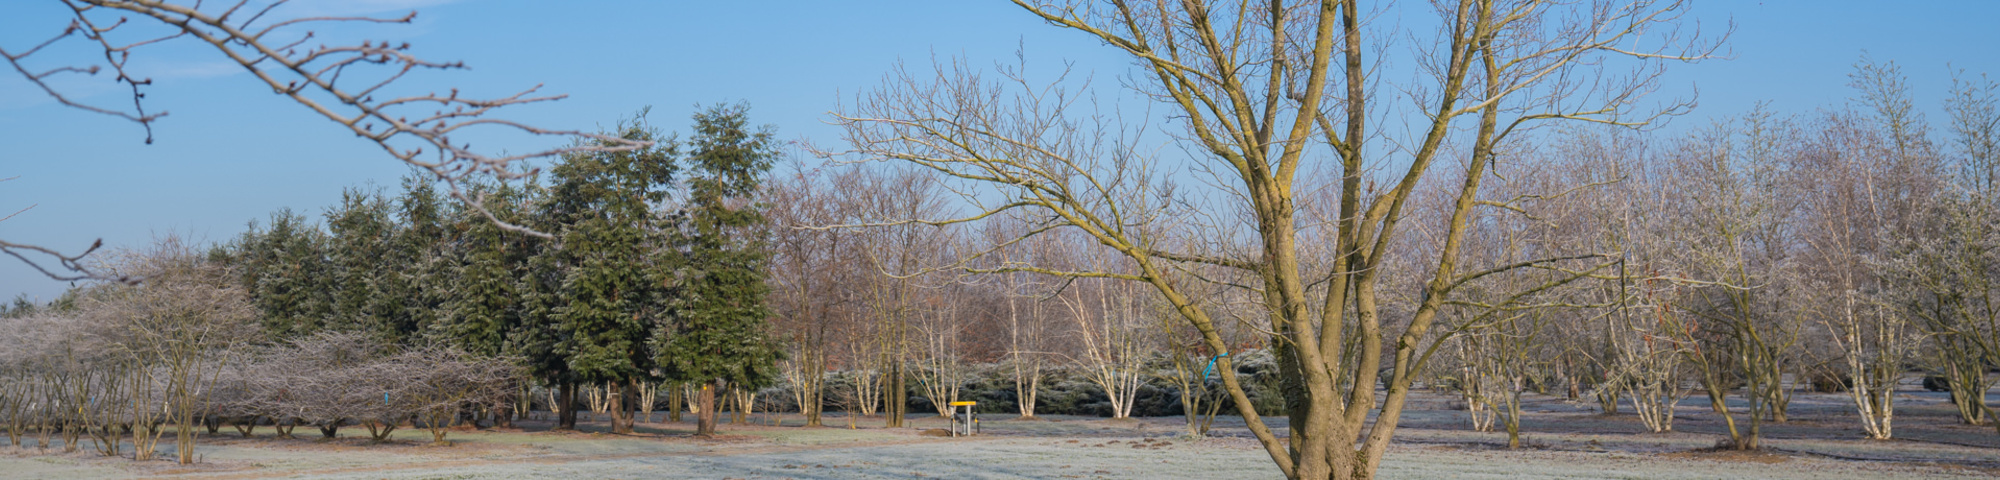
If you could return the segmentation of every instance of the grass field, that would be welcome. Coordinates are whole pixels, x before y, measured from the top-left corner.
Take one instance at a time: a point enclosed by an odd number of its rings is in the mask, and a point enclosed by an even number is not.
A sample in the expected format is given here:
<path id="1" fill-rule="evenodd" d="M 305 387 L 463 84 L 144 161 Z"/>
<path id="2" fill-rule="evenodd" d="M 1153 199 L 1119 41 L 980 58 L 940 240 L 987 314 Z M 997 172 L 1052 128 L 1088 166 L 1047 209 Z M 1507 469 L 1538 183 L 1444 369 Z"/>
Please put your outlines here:
<path id="1" fill-rule="evenodd" d="M 1235 417 L 1221 417 L 1212 437 L 1186 439 L 1179 417 L 1116 420 L 1070 416 L 1023 421 L 989 414 L 978 437 L 942 438 L 921 435 L 922 430 L 944 427 L 940 417 L 918 417 L 909 428 L 879 429 L 880 419 L 858 419 L 850 429 L 846 418 L 831 414 L 826 428 L 800 428 L 798 416 L 758 414 L 751 425 L 724 425 L 719 438 L 693 439 L 691 423 L 642 423 L 636 435 L 608 435 L 600 422 L 585 422 L 581 432 L 550 432 L 546 420 L 522 421 L 519 429 L 454 430 L 451 446 L 433 446 L 425 430 L 400 429 L 392 442 L 372 444 L 358 427 L 329 442 L 302 428 L 297 439 L 277 439 L 267 426 L 247 440 L 230 431 L 200 440 L 200 463 L 187 467 L 164 460 L 141 462 L 55 448 L 0 447 L 0 478 L 118 478 L 141 477 L 193 479 L 330 478 L 376 479 L 537 478 L 591 479 L 608 478 L 1279 478 L 1278 472 Z M 1843 395 L 1799 393 L 1792 407 L 1792 422 L 1767 426 L 1768 451 L 1753 453 L 1712 451 L 1721 425 L 1699 396 L 1685 403 L 1674 433 L 1648 434 L 1631 416 L 1604 416 L 1556 398 L 1534 398 L 1524 423 L 1529 447 L 1507 451 L 1504 434 L 1469 431 L 1463 412 L 1444 409 L 1448 398 L 1419 394 L 1380 473 L 1383 478 L 1777 478 L 1824 480 L 1846 478 L 2000 478 L 2000 436 L 1990 427 L 1960 426 L 1940 394 L 1909 390 L 1899 398 L 1897 441 L 1862 440 Z"/>

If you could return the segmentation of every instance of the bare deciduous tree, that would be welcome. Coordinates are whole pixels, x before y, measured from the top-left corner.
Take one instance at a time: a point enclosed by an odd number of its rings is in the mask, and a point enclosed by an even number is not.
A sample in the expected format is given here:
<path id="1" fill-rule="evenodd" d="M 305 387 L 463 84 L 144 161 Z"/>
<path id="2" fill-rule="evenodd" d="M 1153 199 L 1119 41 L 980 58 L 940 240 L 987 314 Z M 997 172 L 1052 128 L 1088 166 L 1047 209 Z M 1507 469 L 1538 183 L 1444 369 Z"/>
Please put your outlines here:
<path id="1" fill-rule="evenodd" d="M 1803 204 L 1806 215 L 1799 236 L 1806 249 L 1806 273 L 1814 286 L 1805 293 L 1819 292 L 1809 305 L 1827 331 L 1823 341 L 1839 349 L 1842 383 L 1854 404 L 1866 435 L 1875 440 L 1892 438 L 1896 388 L 1904 378 L 1921 339 L 1902 313 L 1895 311 L 1878 273 L 1887 253 L 1882 244 L 1900 231 L 1907 233 L 1907 218 L 1894 212 L 1907 210 L 1905 204 L 1930 196 L 1912 190 L 1927 190 L 1921 178 L 1896 174 L 1895 162 L 1875 162 L 1883 150 L 1873 136 L 1862 130 L 1853 114 L 1831 114 L 1819 121 L 1822 132 L 1800 170 L 1814 188 L 1806 189 Z"/>
<path id="2" fill-rule="evenodd" d="M 170 236 L 159 239 L 151 249 L 124 251 L 109 259 L 108 271 L 149 280 L 141 285 L 106 285 L 82 299 L 80 308 L 90 315 L 102 315 L 105 323 L 122 327 L 127 350 L 136 356 L 138 370 L 161 369 L 159 397 L 166 405 L 167 420 L 176 427 L 177 460 L 184 465 L 195 461 L 195 430 L 207 409 L 208 391 L 212 390 L 223 363 L 219 353 L 254 336 L 257 313 L 227 267 L 209 259 L 178 238 Z"/>
<path id="3" fill-rule="evenodd" d="M 1711 51 L 1672 32 L 1684 5 L 1678 2 L 1594 2 L 1583 4 L 1467 0 L 1437 4 L 1438 27 L 1418 34 L 1416 84 L 1398 86 L 1422 121 L 1401 148 L 1371 151 L 1373 101 L 1392 95 L 1372 78 L 1398 78 L 1373 69 L 1369 39 L 1402 35 L 1370 21 L 1357 1 L 1244 4 L 1016 1 L 1037 18 L 1102 41 L 1137 62 L 1136 92 L 1171 107 L 1175 138 L 1227 188 L 1217 194 L 1243 207 L 1253 253 L 1169 251 L 1175 231 L 1164 209 L 1183 192 L 1168 192 L 1145 166 L 1157 162 L 1130 129 L 1087 111 L 1086 96 L 1073 94 L 1061 80 L 1044 85 L 1013 69 L 998 83 L 963 65 L 940 65 L 931 73 L 901 70 L 836 114 L 850 149 L 837 153 L 918 165 L 981 188 L 965 197 L 980 209 L 967 222 L 1020 208 L 1052 228 L 1072 229 L 1128 259 L 1127 271 L 1069 271 L 1031 264 L 994 269 L 1132 281 L 1147 285 L 1202 334 L 1209 349 L 1227 352 L 1210 316 L 1168 273 L 1191 264 L 1239 271 L 1262 295 L 1289 398 L 1290 437 L 1282 441 L 1262 422 L 1225 357 L 1217 367 L 1238 411 L 1287 478 L 1371 478 L 1403 412 L 1410 381 L 1422 370 L 1434 321 L 1456 288 L 1488 273 L 1459 271 L 1460 245 L 1494 146 L 1538 120 L 1570 119 L 1635 125 L 1648 117 L 1628 115 L 1665 61 L 1700 59 Z M 1466 141 L 1469 170 L 1463 185 L 1434 192 L 1458 199 L 1435 227 L 1442 247 L 1420 255 L 1433 266 L 1414 310 L 1385 320 L 1377 289 L 1408 208 L 1448 140 Z M 1341 171 L 1336 220 L 1324 235 L 1335 253 L 1330 265 L 1306 264 L 1300 256 L 1296 179 L 1308 152 L 1337 156 Z M 1637 66 L 1630 75 L 1588 75 L 1610 57 Z M 1368 178 L 1386 167 L 1400 171 L 1379 188 Z M 1655 50 L 1626 49 L 1642 36 Z M 1381 404 L 1372 387 L 1389 386 Z"/>
<path id="4" fill-rule="evenodd" d="M 1895 232 L 1882 265 L 1888 300 L 1927 337 L 1921 358 L 1931 372 L 1946 383 L 1963 422 L 1970 424 L 1989 423 L 2000 429 L 1994 409 L 1984 398 L 1995 381 L 1985 371 L 2000 362 L 2000 309 L 1994 304 L 2000 285 L 2000 216 L 1995 215 L 2000 199 L 1993 180 L 2000 177 L 1994 138 L 2000 138 L 1999 84 L 1983 79 L 1973 81 L 1957 78 L 1947 110 L 1951 115 L 1956 151 L 1952 163 L 1957 167 L 1951 187 L 1932 195 L 1904 195 L 1923 200 L 1919 203 L 1893 205 L 1914 215 L 1904 231 Z M 1873 114 L 1882 147 L 1878 155 L 1900 169 L 1922 171 L 1928 168 L 1943 170 L 1947 165 L 1926 138 L 1927 131 L 1894 64 L 1872 64 L 1864 61 L 1854 78 Z"/>
<path id="5" fill-rule="evenodd" d="M 1156 329 L 1149 328 L 1141 317 L 1143 307 L 1132 284 L 1124 282 L 1113 283 L 1099 279 L 1077 281 L 1065 295 L 1059 291 L 1057 298 L 1063 302 L 1073 323 L 1078 352 L 1071 362 L 1107 395 L 1113 419 L 1130 417 L 1139 388 L 1147 378 L 1144 366 L 1154 349 L 1147 342 Z M 1114 271 L 1114 268 L 1094 267 L 1095 271 Z"/>

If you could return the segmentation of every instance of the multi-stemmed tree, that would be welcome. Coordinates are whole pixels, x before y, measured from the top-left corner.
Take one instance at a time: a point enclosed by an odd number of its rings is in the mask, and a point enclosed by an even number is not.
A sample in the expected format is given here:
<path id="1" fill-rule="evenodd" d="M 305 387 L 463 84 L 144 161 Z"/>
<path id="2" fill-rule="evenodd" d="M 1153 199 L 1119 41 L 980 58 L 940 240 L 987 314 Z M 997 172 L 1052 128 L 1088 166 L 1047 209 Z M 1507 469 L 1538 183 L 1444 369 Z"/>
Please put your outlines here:
<path id="1" fill-rule="evenodd" d="M 1145 167 L 1158 161 L 1131 131 L 1089 108 L 1060 81 L 1044 86 L 1013 72 L 997 84 L 964 66 L 941 66 L 931 75 L 902 70 L 837 114 L 852 155 L 915 164 L 979 187 L 966 201 L 981 208 L 967 222 L 1018 209 L 1048 228 L 1074 229 L 1125 258 L 1126 271 L 1076 271 L 1029 265 L 996 269 L 1126 280 L 1145 284 L 1203 336 L 1207 348 L 1229 352 L 1202 302 L 1175 273 L 1196 266 L 1227 270 L 1259 291 L 1286 388 L 1291 435 L 1283 440 L 1264 425 L 1225 356 L 1217 367 L 1238 411 L 1287 478 L 1371 478 L 1396 429 L 1411 384 L 1426 361 L 1434 322 L 1456 289 L 1491 272 L 1460 270 L 1462 242 L 1496 146 L 1540 120 L 1569 119 L 1631 125 L 1651 117 L 1631 113 L 1664 61 L 1699 59 L 1710 51 L 1674 34 L 1683 3 L 1643 1 L 1570 4 L 1536 1 L 1465 0 L 1435 3 L 1434 29 L 1418 30 L 1409 75 L 1380 71 L 1370 41 L 1404 37 L 1398 26 L 1368 21 L 1369 9 L 1358 1 L 1235 3 L 1046 2 L 1019 0 L 1015 3 L 1045 22 L 1101 41 L 1136 62 L 1135 92 L 1172 110 L 1170 127 L 1196 165 L 1227 187 L 1213 196 L 1245 213 L 1242 228 L 1229 227 L 1217 242 L 1238 241 L 1248 248 L 1205 251 L 1174 248 L 1190 228 L 1177 229 L 1176 200 L 1198 195 L 1168 188 Z M 1426 198 L 1445 198 L 1447 213 L 1434 219 L 1439 244 L 1410 256 L 1422 267 L 1418 299 L 1407 311 L 1384 311 L 1380 291 L 1391 252 L 1407 245 L 1402 232 L 1411 204 Z M 1298 178 L 1310 157 L 1329 156 L 1341 176 L 1322 237 L 1332 253 L 1328 262 L 1308 262 L 1299 238 L 1315 225 L 1301 223 Z M 1462 154 L 1468 168 L 1461 184 L 1418 190 L 1437 163 Z M 1391 109 L 1376 103 L 1409 100 L 1396 110 L 1419 120 L 1405 135 L 1378 130 L 1372 115 Z M 1591 69 L 1613 61 L 1637 67 L 1628 75 L 1598 76 Z M 1384 135 L 1401 141 L 1401 148 L 1369 148 Z M 1420 83 L 1389 87 L 1378 78 L 1413 78 Z M 1535 259 L 1505 269 L 1548 264 Z M 1628 49 L 1643 37 L 1646 51 Z M 1388 386 L 1379 404 L 1375 385 Z"/>

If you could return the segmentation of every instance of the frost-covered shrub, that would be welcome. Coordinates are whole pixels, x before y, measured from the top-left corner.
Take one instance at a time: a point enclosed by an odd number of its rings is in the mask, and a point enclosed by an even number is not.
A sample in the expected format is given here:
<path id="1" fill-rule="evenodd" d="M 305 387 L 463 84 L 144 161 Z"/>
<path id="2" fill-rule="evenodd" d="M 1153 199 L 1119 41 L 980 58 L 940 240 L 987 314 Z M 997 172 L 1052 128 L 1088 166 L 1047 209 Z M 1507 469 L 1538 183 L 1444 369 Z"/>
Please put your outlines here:
<path id="1" fill-rule="evenodd" d="M 1243 386 L 1246 394 L 1260 415 L 1279 415 L 1285 412 L 1285 403 L 1282 393 L 1280 376 L 1275 360 L 1268 350 L 1256 350 L 1237 354 L 1231 357 L 1240 381 Z M 1236 412 L 1232 399 L 1224 397 L 1222 412 L 1227 414 Z"/>
<path id="2" fill-rule="evenodd" d="M 512 402 L 521 374 L 514 361 L 474 355 L 449 347 L 411 347 L 393 351 L 365 334 L 328 331 L 244 352 L 235 361 L 235 367 L 218 382 L 219 415 L 241 419 L 263 417 L 280 424 L 301 424 L 317 427 L 322 435 L 332 439 L 343 425 L 367 424 L 376 440 L 386 439 L 389 432 L 406 424 L 430 428 L 436 440 L 442 442 L 444 430 L 460 418 L 459 412 L 477 408 L 487 409 Z"/>

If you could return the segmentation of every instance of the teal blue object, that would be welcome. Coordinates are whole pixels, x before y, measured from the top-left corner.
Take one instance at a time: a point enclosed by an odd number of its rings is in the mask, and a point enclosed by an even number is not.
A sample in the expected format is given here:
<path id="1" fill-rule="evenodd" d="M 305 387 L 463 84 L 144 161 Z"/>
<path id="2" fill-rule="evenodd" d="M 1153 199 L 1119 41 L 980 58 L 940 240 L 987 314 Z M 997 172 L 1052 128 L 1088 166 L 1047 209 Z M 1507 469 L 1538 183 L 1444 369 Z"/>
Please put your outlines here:
<path id="1" fill-rule="evenodd" d="M 1204 374 L 1202 378 L 1206 380 L 1213 371 L 1218 359 L 1221 357 L 1227 356 L 1230 354 L 1225 352 L 1213 357 L 1212 356 L 1210 361 L 1204 370 Z"/>

